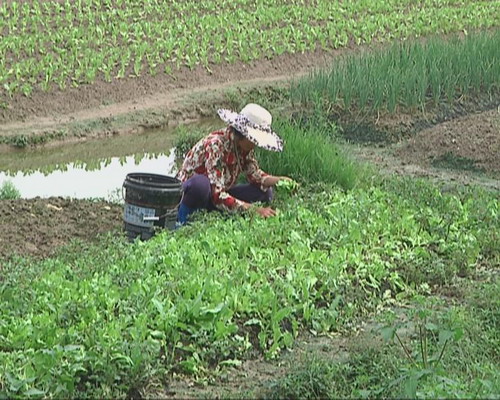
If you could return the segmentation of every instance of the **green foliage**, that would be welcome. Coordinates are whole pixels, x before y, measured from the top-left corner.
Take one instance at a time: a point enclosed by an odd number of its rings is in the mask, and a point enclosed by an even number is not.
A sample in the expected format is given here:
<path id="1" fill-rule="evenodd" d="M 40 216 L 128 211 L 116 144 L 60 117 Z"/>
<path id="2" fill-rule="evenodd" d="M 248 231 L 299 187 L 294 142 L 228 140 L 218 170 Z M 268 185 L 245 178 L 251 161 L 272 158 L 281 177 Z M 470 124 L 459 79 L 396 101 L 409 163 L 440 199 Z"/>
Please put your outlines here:
<path id="1" fill-rule="evenodd" d="M 45 132 L 41 134 L 31 135 L 24 134 L 9 136 L 4 136 L 0 137 L 0 142 L 14 147 L 21 148 L 25 148 L 29 146 L 33 146 L 40 145 L 44 144 L 51 140 L 56 139 L 60 139 L 66 136 L 67 132 L 64 130 L 59 130 L 55 131 Z"/>
<path id="2" fill-rule="evenodd" d="M 333 377 L 330 395 L 331 398 L 400 398 L 398 387 L 391 386 L 390 383 L 397 379 L 399 371 L 398 368 L 401 364 L 399 354 L 391 349 L 384 349 L 375 341 L 371 341 L 366 343 L 351 344 L 349 348 L 350 353 L 347 361 L 331 363 L 332 372 Z M 360 342 L 364 339 L 359 338 Z"/>
<path id="3" fill-rule="evenodd" d="M 176 152 L 176 157 L 182 159 L 184 158 L 187 153 L 196 143 L 211 131 L 204 130 L 200 128 L 195 128 L 187 126 L 181 126 L 175 130 L 175 136 L 174 145 Z"/>
<path id="4" fill-rule="evenodd" d="M 14 185 L 12 182 L 7 180 L 8 181 L 4 181 L 0 187 L 0 200 L 11 199 L 17 199 L 21 197 L 21 195 L 19 191 Z"/>
<path id="5" fill-rule="evenodd" d="M 393 341 L 396 338 L 411 366 L 403 371 L 403 375 L 398 378 L 397 382 L 402 382 L 404 389 L 404 394 L 406 398 L 416 398 L 418 388 L 422 385 L 422 381 L 441 376 L 445 377 L 445 372 L 440 364 L 446 351 L 447 347 L 459 341 L 463 336 L 463 329 L 460 327 L 446 327 L 435 324 L 429 318 L 432 314 L 430 310 L 425 308 L 418 308 L 410 313 L 413 314 L 409 322 L 392 324 L 382 328 L 381 332 L 384 339 Z M 413 352 L 411 345 L 406 344 L 398 333 L 399 328 L 410 329 L 415 329 L 419 348 Z"/>
<path id="6" fill-rule="evenodd" d="M 8 138 L 10 145 L 11 143 L 14 147 L 23 148 L 27 147 L 29 145 L 30 141 L 29 137 L 25 135 L 17 135 L 11 138 Z"/>
<path id="7" fill-rule="evenodd" d="M 342 191 L 331 185 L 300 186 L 295 197 L 285 194 L 277 199 L 278 216 L 267 220 L 245 217 L 222 218 L 214 214 L 202 216 L 198 222 L 174 232 L 165 232 L 151 240 L 130 245 L 111 237 L 101 245 L 78 254 L 69 252 L 45 261 L 14 260 L 4 263 L 0 291 L 0 394 L 5 397 L 25 396 L 42 392 L 47 396 L 67 397 L 72 396 L 120 397 L 141 389 L 148 379 L 174 372 L 200 377 L 238 363 L 252 351 L 259 351 L 269 358 L 275 357 L 284 348 L 291 347 L 302 328 L 319 333 L 338 329 L 377 307 L 412 294 L 422 286 L 403 273 L 401 265 L 450 265 L 450 274 L 456 274 L 464 263 L 472 269 L 482 256 L 482 236 L 485 229 L 498 233 L 498 214 L 493 214 L 479 225 L 474 202 L 442 201 L 441 207 L 425 209 L 425 219 L 420 216 L 420 201 L 380 187 Z M 442 217 L 455 213 L 451 229 L 442 229 Z M 498 199 L 483 193 L 492 208 L 498 210 Z M 434 191 L 419 195 L 431 203 Z"/>
<path id="8" fill-rule="evenodd" d="M 442 300 L 432 297 L 419 299 L 403 310 L 398 308 L 398 316 L 392 311 L 383 318 L 390 323 L 377 329 L 356 334 L 342 341 L 347 353 L 346 357 L 332 357 L 338 350 L 338 343 L 335 339 L 321 350 L 324 358 L 308 357 L 305 361 L 297 360 L 292 363 L 293 370 L 283 377 L 272 382 L 267 389 L 252 397 L 267 398 L 409 398 L 413 399 L 444 398 L 496 398 L 500 388 L 498 365 L 499 360 L 498 343 L 498 330 L 494 325 L 483 320 L 484 310 L 498 310 L 498 296 L 492 295 L 498 293 L 498 281 L 477 286 L 477 282 L 471 282 L 469 291 L 464 298 L 466 304 L 445 309 Z M 467 296 L 480 299 L 480 303 L 473 302 L 467 304 Z M 376 338 L 375 333 L 382 334 L 389 342 L 381 341 Z M 331 355 L 326 351 L 331 347 Z"/>
<path id="9" fill-rule="evenodd" d="M 299 187 L 299 183 L 293 180 L 280 180 L 276 185 L 276 186 L 279 190 L 283 190 L 289 194 L 291 194 L 297 191 Z"/>
<path id="10" fill-rule="evenodd" d="M 348 157 L 347 153 L 330 138 L 335 137 L 336 127 L 325 123 L 317 124 L 309 123 L 305 124 L 280 120 L 273 123 L 273 128 L 278 132 L 285 142 L 284 151 L 279 153 L 258 150 L 258 157 L 260 168 L 274 175 L 282 175 L 289 176 L 300 182 L 323 182 L 334 183 L 345 189 L 352 189 L 359 183 L 366 171 Z"/>
<path id="11" fill-rule="evenodd" d="M 37 0 L 28 2 L 3 2 L 0 8 L 0 84 L 7 98 L 19 92 L 28 97 L 35 90 L 65 89 L 102 79 L 108 82 L 122 78 L 161 73 L 171 74 L 183 67 L 193 69 L 199 66 L 210 70 L 211 64 L 232 63 L 238 60 L 245 62 L 274 57 L 284 54 L 344 47 L 353 42 L 357 44 L 419 36 L 435 33 L 446 33 L 498 26 L 499 8 L 497 2 L 471 2 L 466 0 L 384 1 L 345 1 L 317 0 L 312 8 L 308 3 L 282 0 L 248 2 L 244 0 L 233 1 L 195 0 L 171 2 L 148 0 L 142 2 L 86 0 L 76 1 Z"/>
<path id="12" fill-rule="evenodd" d="M 399 196 L 406 205 L 414 210 L 411 217 L 429 237 L 440 238 L 437 242 L 432 239 L 425 243 L 420 244 L 422 258 L 416 259 L 408 259 L 402 258 L 400 262 L 400 274 L 407 280 L 419 284 L 441 285 L 449 283 L 454 275 L 467 276 L 474 269 L 476 255 L 480 254 L 482 260 L 492 265 L 498 264 L 500 251 L 500 232 L 496 227 L 500 218 L 498 197 L 495 193 L 491 194 L 479 188 L 465 188 L 455 193 L 442 193 L 439 188 L 421 179 L 412 179 L 407 177 L 400 179 L 390 179 L 381 183 L 382 187 L 389 191 L 395 196 Z M 447 256 L 433 259 L 433 255 L 442 252 L 441 243 L 448 243 Z M 468 226 L 478 234 L 473 237 L 461 230 L 463 226 Z M 457 234 L 462 237 L 459 241 L 461 245 L 453 246 L 453 241 L 457 238 Z"/>
<path id="13" fill-rule="evenodd" d="M 395 112 L 399 106 L 412 109 L 425 108 L 431 99 L 436 104 L 444 100 L 451 102 L 455 99 L 472 93 L 491 92 L 500 88 L 500 58 L 498 50 L 500 46 L 500 31 L 467 35 L 464 39 L 454 38 L 445 41 L 440 38 L 430 39 L 424 42 L 419 41 L 398 43 L 389 48 L 356 55 L 351 55 L 334 64 L 330 70 L 320 70 L 297 82 L 291 89 L 291 97 L 294 101 L 308 105 L 312 104 L 327 110 L 337 106 L 346 109 L 356 108 L 362 110 Z"/>
<path id="14" fill-rule="evenodd" d="M 381 329 L 384 338 L 399 346 L 407 359 L 407 363 L 400 365 L 398 377 L 388 385 L 399 389 L 399 397 L 412 398 L 461 398 L 465 397 L 482 398 L 494 397 L 499 388 L 498 381 L 499 373 L 495 366 L 498 362 L 498 334 L 493 332 L 493 327 L 487 324 L 481 324 L 480 319 L 474 314 L 481 310 L 468 306 L 451 307 L 448 311 L 443 311 L 439 303 L 433 305 L 428 299 L 420 298 L 415 308 L 409 311 L 409 319 L 404 322 L 399 320 Z M 482 288 L 475 288 L 471 291 L 477 295 L 485 289 L 498 289 L 498 282 L 492 285 L 486 285 Z M 493 296 L 485 301 L 490 309 L 499 302 Z M 404 336 L 397 333 L 400 329 Z"/>

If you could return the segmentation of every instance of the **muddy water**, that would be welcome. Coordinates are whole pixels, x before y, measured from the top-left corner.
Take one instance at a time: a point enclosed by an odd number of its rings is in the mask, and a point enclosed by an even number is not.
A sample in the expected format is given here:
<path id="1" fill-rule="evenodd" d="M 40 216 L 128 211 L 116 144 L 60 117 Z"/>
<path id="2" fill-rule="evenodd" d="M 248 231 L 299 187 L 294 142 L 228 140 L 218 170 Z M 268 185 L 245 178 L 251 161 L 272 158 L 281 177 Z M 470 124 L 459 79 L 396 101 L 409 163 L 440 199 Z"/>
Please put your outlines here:
<path id="1" fill-rule="evenodd" d="M 133 172 L 143 172 L 167 175 L 175 175 L 177 171 L 175 160 L 175 150 L 173 146 L 175 131 L 171 129 L 152 131 L 130 136 L 119 136 L 76 143 L 56 147 L 22 150 L 0 155 L 0 187 L 7 181 L 11 182 L 20 193 L 22 198 L 46 197 L 57 196 L 76 198 L 102 198 L 113 201 L 121 201 L 121 188 L 127 174 Z M 187 127 L 189 128 L 209 130 L 208 121 Z"/>

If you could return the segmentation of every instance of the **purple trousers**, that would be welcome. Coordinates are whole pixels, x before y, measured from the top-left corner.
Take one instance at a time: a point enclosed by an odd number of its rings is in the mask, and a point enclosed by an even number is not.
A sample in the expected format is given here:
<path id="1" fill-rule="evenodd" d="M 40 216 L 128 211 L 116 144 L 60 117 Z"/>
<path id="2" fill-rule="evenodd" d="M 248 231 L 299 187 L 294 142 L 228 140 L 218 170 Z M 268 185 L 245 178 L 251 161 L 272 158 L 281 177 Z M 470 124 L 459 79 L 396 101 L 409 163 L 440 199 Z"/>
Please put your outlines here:
<path id="1" fill-rule="evenodd" d="M 210 182 L 207 176 L 199 174 L 196 174 L 183 183 L 183 198 L 181 203 L 192 209 L 206 209 L 211 211 L 216 209 L 211 200 L 211 187 Z M 232 196 L 238 199 L 249 203 L 260 202 L 270 202 L 273 197 L 273 192 L 271 188 L 264 192 L 258 186 L 251 184 L 240 184 L 234 186 L 227 191 Z"/>

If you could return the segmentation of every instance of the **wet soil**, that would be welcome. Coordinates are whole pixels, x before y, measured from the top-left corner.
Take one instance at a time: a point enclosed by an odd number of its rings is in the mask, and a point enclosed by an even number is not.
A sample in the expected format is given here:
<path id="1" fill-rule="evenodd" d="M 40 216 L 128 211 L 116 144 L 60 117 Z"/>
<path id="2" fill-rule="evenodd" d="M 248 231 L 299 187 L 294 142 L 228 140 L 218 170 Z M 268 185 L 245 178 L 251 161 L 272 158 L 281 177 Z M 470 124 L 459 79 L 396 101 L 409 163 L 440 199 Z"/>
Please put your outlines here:
<path id="1" fill-rule="evenodd" d="M 455 186 L 479 186 L 489 190 L 500 191 L 500 111 L 496 108 L 491 110 L 467 115 L 442 122 L 416 132 L 411 136 L 393 143 L 367 143 L 350 145 L 349 149 L 355 158 L 375 166 L 377 170 L 388 175 L 409 176 L 419 178 L 426 178 L 442 185 L 443 190 L 450 190 Z"/>
<path id="2" fill-rule="evenodd" d="M 51 255 L 62 246 L 68 244 L 74 240 L 81 240 L 85 242 L 92 242 L 97 240 L 99 234 L 112 231 L 121 232 L 123 207 L 119 205 L 100 201 L 86 201 L 58 198 L 57 197 L 45 199 L 38 198 L 26 200 L 0 200 L 0 259 L 7 259 L 17 255 L 43 258 Z"/>
<path id="3" fill-rule="evenodd" d="M 489 111 L 458 118 L 452 121 L 447 121 L 419 132 L 396 150 L 395 154 L 404 161 L 426 167 L 435 166 L 449 167 L 461 170 L 468 170 L 478 172 L 485 172 L 500 173 L 500 109 L 494 109 Z"/>

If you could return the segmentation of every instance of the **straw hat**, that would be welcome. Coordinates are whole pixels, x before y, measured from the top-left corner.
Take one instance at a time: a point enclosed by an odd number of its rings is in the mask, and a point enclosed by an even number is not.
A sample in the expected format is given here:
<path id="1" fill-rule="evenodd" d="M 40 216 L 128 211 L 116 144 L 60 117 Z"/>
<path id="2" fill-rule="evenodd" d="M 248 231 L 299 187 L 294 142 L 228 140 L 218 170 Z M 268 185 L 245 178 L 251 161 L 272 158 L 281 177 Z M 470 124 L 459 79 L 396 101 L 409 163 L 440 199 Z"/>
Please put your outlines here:
<path id="1" fill-rule="evenodd" d="M 257 146 L 271 151 L 280 152 L 283 150 L 283 141 L 271 128 L 272 117 L 268 110 L 256 104 L 247 104 L 239 113 L 226 109 L 220 109 L 217 111 L 220 118 L 229 125 L 237 130 L 249 140 Z"/>

